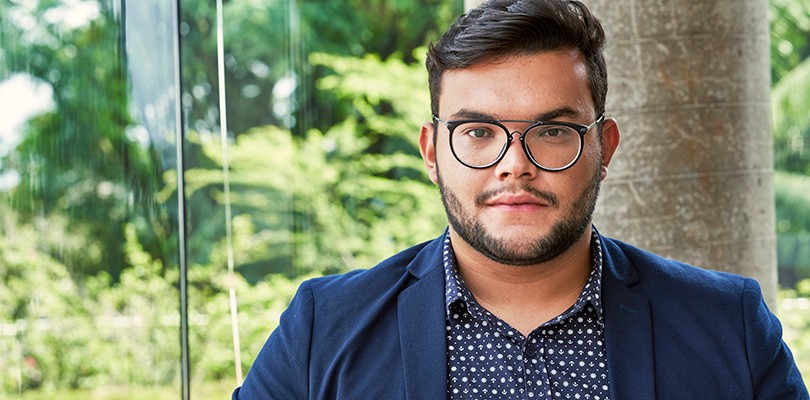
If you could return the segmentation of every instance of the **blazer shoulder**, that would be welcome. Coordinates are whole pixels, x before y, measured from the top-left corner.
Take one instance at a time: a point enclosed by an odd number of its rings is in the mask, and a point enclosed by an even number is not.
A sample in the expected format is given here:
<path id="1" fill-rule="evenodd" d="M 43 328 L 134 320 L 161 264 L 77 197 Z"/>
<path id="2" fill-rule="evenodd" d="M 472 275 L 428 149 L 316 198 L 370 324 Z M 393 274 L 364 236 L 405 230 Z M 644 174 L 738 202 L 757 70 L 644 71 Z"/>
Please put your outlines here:
<path id="1" fill-rule="evenodd" d="M 753 279 L 737 274 L 699 267 L 658 255 L 618 240 L 603 237 L 603 249 L 605 254 L 606 264 L 605 268 L 618 279 L 628 285 L 640 284 L 655 290 L 662 290 L 662 293 L 682 294 L 686 296 L 703 295 L 710 297 L 729 295 L 738 299 L 743 293 L 746 286 L 759 288 L 759 284 Z"/>
<path id="2" fill-rule="evenodd" d="M 435 252 L 436 247 L 441 248 L 442 236 L 408 248 L 384 260 L 370 269 L 359 269 L 340 274 L 314 278 L 305 281 L 302 286 L 307 286 L 316 302 L 320 299 L 327 299 L 331 302 L 338 303 L 345 300 L 355 303 L 365 298 L 372 300 L 379 297 L 395 288 L 408 286 L 413 281 L 421 277 L 423 271 L 431 269 L 442 262 Z"/>

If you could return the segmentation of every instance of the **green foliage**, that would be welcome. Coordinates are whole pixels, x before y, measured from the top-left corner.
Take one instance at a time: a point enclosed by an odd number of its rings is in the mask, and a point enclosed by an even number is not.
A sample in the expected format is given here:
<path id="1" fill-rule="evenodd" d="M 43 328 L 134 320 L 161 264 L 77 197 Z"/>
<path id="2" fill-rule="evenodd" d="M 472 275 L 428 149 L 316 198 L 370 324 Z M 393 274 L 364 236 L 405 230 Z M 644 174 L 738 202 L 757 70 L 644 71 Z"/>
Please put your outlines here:
<path id="1" fill-rule="evenodd" d="M 18 387 L 40 387 L 46 391 L 61 388 L 88 388 L 110 383 L 145 382 L 163 382 L 174 377 L 179 351 L 170 351 L 177 337 L 176 330 L 164 324 L 165 311 L 177 309 L 176 291 L 171 288 L 171 281 L 160 275 L 160 265 L 143 252 L 134 237 L 134 229 L 128 228 L 127 249 L 134 267 L 123 272 L 121 283 L 112 286 L 108 275 L 102 274 L 90 279 L 82 286 L 76 285 L 65 267 L 30 245 L 35 241 L 29 241 L 34 230 L 22 225 L 15 227 L 18 239 L 2 250 L 2 286 L 11 292 L 2 294 L 5 304 L 13 304 L 14 312 L 4 313 L 3 323 L 16 325 L 17 335 L 1 337 L 3 346 L 10 350 L 0 353 L 0 368 L 5 390 L 12 391 Z M 23 369 L 25 381 L 20 383 L 13 377 Z"/>
<path id="2" fill-rule="evenodd" d="M 24 391 L 18 400 L 51 400 L 55 399 L 64 400 L 175 400 L 181 396 L 180 386 L 174 383 L 169 385 L 129 386 L 108 386 L 91 389 L 61 390 L 57 392 L 39 391 Z M 221 381 L 195 382 L 192 387 L 192 397 L 196 399 L 214 399 L 227 398 L 228 394 L 235 388 L 235 384 L 231 379 Z"/>
<path id="3" fill-rule="evenodd" d="M 237 137 L 227 148 L 234 230 L 242 230 L 244 239 L 234 238 L 235 265 L 252 282 L 269 273 L 300 274 L 341 272 L 349 269 L 369 267 L 398 250 L 436 235 L 445 223 L 436 189 L 426 176 L 416 140 L 427 104 L 426 82 L 421 66 L 406 64 L 395 56 L 383 61 L 373 55 L 362 58 L 317 54 L 311 57 L 312 63 L 329 69 L 333 73 L 316 83 L 319 89 L 331 92 L 353 110 L 345 120 L 324 131 L 312 129 L 303 136 L 294 135 L 290 130 L 272 126 L 255 128 Z M 189 169 L 186 174 L 190 204 L 210 204 L 211 208 L 193 229 L 192 248 L 218 249 L 204 244 L 216 242 L 223 236 L 224 204 L 221 182 L 224 157 L 220 143 L 213 140 L 202 140 L 202 135 L 195 138 L 209 167 Z M 210 260 L 211 265 L 225 265 L 226 260 L 206 255 L 200 258 Z"/>
<path id="4" fill-rule="evenodd" d="M 806 278 L 810 278 L 810 196 L 810 177 L 778 171 L 775 175 L 775 194 L 777 229 L 777 251 L 780 269 L 780 281 L 789 283 Z"/>
<path id="5" fill-rule="evenodd" d="M 76 285 L 62 265 L 31 247 L 33 230 L 17 225 L 15 241 L 0 243 L 0 310 L 5 317 L 1 320 L 4 336 L 0 336 L 0 394 L 36 388 L 49 393 L 67 388 L 88 390 L 99 387 L 158 386 L 176 382 L 179 372 L 179 311 L 176 270 L 165 271 L 159 260 L 154 259 L 138 244 L 133 226 L 126 227 L 126 255 L 133 267 L 123 271 L 120 281 L 112 284 L 108 275 L 102 274 L 88 280 L 83 287 Z M 191 344 L 197 383 L 227 379 L 235 376 L 228 287 L 233 284 L 238 292 L 242 316 L 239 322 L 241 340 L 244 344 L 241 356 L 246 369 L 278 321 L 281 311 L 285 308 L 303 277 L 292 279 L 272 275 L 252 286 L 238 275 L 231 277 L 225 271 L 195 266 L 190 275 Z M 16 335 L 6 334 L 11 328 L 18 331 Z"/>
<path id="6" fill-rule="evenodd" d="M 0 338 L 0 390 L 11 391 L 19 387 L 31 389 L 48 384 L 42 377 L 43 373 L 55 377 L 65 387 L 76 386 L 90 367 L 89 360 L 83 363 L 73 357 L 78 350 L 60 352 L 62 346 L 81 345 L 81 335 L 89 332 L 78 330 L 75 321 L 90 317 L 89 310 L 81 300 L 78 288 L 62 264 L 32 246 L 36 241 L 36 231 L 29 226 L 17 224 L 11 214 L 5 213 L 1 235 L 9 240 L 0 241 L 0 313 L 3 317 L 3 334 Z M 68 315 L 73 316 L 56 323 L 45 318 L 50 315 Z M 52 329 L 65 329 L 64 334 L 47 337 L 42 332 Z M 25 331 L 26 335 L 15 338 L 14 333 Z M 17 375 L 25 377 L 22 383 L 13 378 Z"/>
<path id="7" fill-rule="evenodd" d="M 771 40 L 771 64 L 774 83 L 778 82 L 787 74 L 810 55 L 810 5 L 805 1 L 783 0 L 769 0 L 769 20 Z"/>
<path id="8" fill-rule="evenodd" d="M 773 78 L 773 88 L 771 96 L 776 169 L 810 175 L 810 140 L 807 139 L 810 134 L 810 115 L 807 111 L 810 107 L 810 43 L 810 3 L 803 1 L 781 0 L 770 0 L 771 63 Z"/>
<path id="9" fill-rule="evenodd" d="M 285 0 L 225 1 L 223 7 L 226 67 L 225 71 L 226 105 L 229 118 L 229 129 L 233 132 L 241 133 L 253 126 L 268 124 L 283 124 L 284 113 L 277 115 L 273 112 L 273 103 L 286 101 L 286 98 L 276 98 L 273 93 L 274 87 L 279 80 L 299 67 L 294 58 L 298 57 L 300 42 L 293 37 L 297 29 L 290 17 L 296 13 L 289 8 L 293 2 Z M 186 0 L 181 7 L 182 20 L 187 29 L 182 38 L 183 52 L 183 85 L 189 93 L 187 106 L 189 126 L 201 132 L 217 131 L 219 126 L 219 108 L 217 48 L 215 2 L 199 0 Z"/>
<path id="10" fill-rule="evenodd" d="M 432 36 L 462 11 L 462 2 L 456 2 L 437 0 L 362 0 L 328 1 L 306 0 L 301 2 L 300 7 L 302 18 L 305 22 L 305 35 L 310 38 L 313 51 L 348 56 L 362 56 L 366 54 L 378 54 L 384 59 L 404 49 L 413 49 L 424 45 L 433 38 Z M 338 14 L 342 18 L 333 18 Z"/>
<path id="11" fill-rule="evenodd" d="M 810 174 L 810 121 L 810 77 L 810 58 L 807 58 L 784 75 L 782 79 L 772 88 L 772 106 L 775 158 L 777 167 L 782 170 L 806 174 Z"/>
<path id="12" fill-rule="evenodd" d="M 805 1 L 779 0 L 770 0 L 769 16 L 771 40 L 771 61 L 773 81 L 771 100 L 773 123 L 774 157 L 777 173 L 775 177 L 775 191 L 777 222 L 777 247 L 780 281 L 783 285 L 791 286 L 801 279 L 810 277 L 810 208 L 810 181 L 807 177 L 810 172 L 810 115 L 807 111 L 810 107 L 810 32 L 810 3 Z"/>
<path id="13" fill-rule="evenodd" d="M 224 38 L 226 95 L 229 130 L 235 135 L 241 135 L 253 127 L 271 124 L 292 128 L 297 135 L 303 135 L 311 126 L 323 130 L 343 119 L 342 106 L 336 104 L 330 93 L 319 91 L 310 84 L 324 76 L 324 71 L 306 61 L 310 53 L 325 53 L 343 56 L 379 55 L 383 59 L 424 45 L 435 37 L 462 9 L 462 1 L 422 0 L 310 0 L 298 1 L 278 0 L 224 1 Z M 189 0 L 183 2 L 182 18 L 189 28 L 183 37 L 184 60 L 183 83 L 190 93 L 189 125 L 202 133 L 218 129 L 218 75 L 216 59 L 216 23 L 213 2 L 198 0 Z M 410 52 L 403 56 L 408 65 L 417 60 Z"/>
<path id="14" fill-rule="evenodd" d="M 183 3 L 183 83 L 190 131 L 186 142 L 188 227 L 192 365 L 196 382 L 233 377 L 229 287 L 236 286 L 241 313 L 242 361 L 247 368 L 303 277 L 369 266 L 400 249 L 437 235 L 445 223 L 436 190 L 425 176 L 417 145 L 420 123 L 426 116 L 428 101 L 420 47 L 461 10 L 461 2 L 354 0 L 347 2 L 225 1 L 225 55 L 230 144 L 225 155 L 216 137 L 218 108 L 214 10 L 211 2 L 192 0 Z M 172 61 L 151 47 L 150 36 L 120 25 L 121 11 L 102 1 L 99 16 L 74 29 L 49 20 L 60 1 L 0 2 L 2 41 L 0 56 L 2 76 L 21 73 L 52 88 L 54 109 L 30 119 L 21 142 L 0 160 L 0 173 L 19 172 L 20 184 L 3 192 L 4 233 L 16 239 L 0 246 L 0 313 L 4 335 L 0 337 L 0 386 L 5 394 L 37 387 L 45 393 L 68 387 L 80 391 L 102 386 L 161 385 L 176 382 L 179 364 L 175 210 L 178 184 L 173 166 L 162 165 L 167 150 L 158 148 L 163 137 L 138 138 L 132 130 L 146 123 L 132 111 L 146 106 L 131 87 L 144 85 L 130 69 L 146 68 L 148 92 L 171 85 L 159 71 Z M 225 238 L 225 197 L 222 168 L 228 157 L 233 236 Z M 127 4 L 127 17 L 165 12 L 155 0 Z M 232 252 L 238 274 L 227 275 L 228 251 Z M 139 55 L 147 55 L 152 62 L 140 64 Z"/>
<path id="15" fill-rule="evenodd" d="M 9 74 L 23 74 L 52 88 L 54 109 L 29 119 L 20 143 L 7 154 L 0 154 L 0 173 L 16 172 L 21 180 L 7 195 L 17 214 L 23 221 L 60 227 L 68 225 L 77 239 L 66 236 L 43 241 L 38 248 L 69 267 L 70 274 L 80 279 L 106 270 L 116 278 L 123 266 L 123 225 L 136 219 L 142 230 L 142 239 L 155 256 L 167 257 L 154 233 L 170 229 L 151 208 L 148 200 L 161 184 L 152 171 L 158 164 L 154 149 L 143 146 L 125 131 L 131 123 L 119 34 L 113 12 L 102 5 L 98 17 L 75 29 L 70 29 L 52 18 L 60 3 L 41 1 L 7 7 L 4 11 L 15 18 L 4 19 L 1 25 L 4 51 L 0 59 Z"/>
<path id="16" fill-rule="evenodd" d="M 783 290 L 779 293 L 780 302 L 776 312 L 783 325 L 783 337 L 792 352 L 798 367 L 806 382 L 810 379 L 810 279 L 799 282 L 795 289 Z"/>
<path id="17" fill-rule="evenodd" d="M 777 171 L 775 175 L 775 193 L 777 208 L 777 233 L 782 234 L 810 234 L 807 227 L 810 227 L 810 199 L 807 195 L 810 191 L 810 177 L 804 175 L 794 174 L 782 171 Z"/>
<path id="18" fill-rule="evenodd" d="M 238 274 L 232 277 L 222 272 L 211 274 L 206 273 L 204 269 L 198 269 L 195 273 L 196 285 L 209 285 L 213 294 L 192 297 L 191 305 L 195 312 L 194 318 L 197 322 L 192 326 L 190 343 L 195 369 L 194 382 L 198 383 L 222 380 L 232 380 L 235 386 L 235 375 L 232 322 L 229 305 L 230 298 L 229 289 L 231 282 L 237 295 L 239 337 L 241 346 L 240 353 L 243 371 L 247 371 L 272 330 L 278 323 L 281 313 L 288 305 L 298 286 L 307 276 L 302 276 L 291 279 L 280 275 L 270 275 L 253 285 L 249 284 Z"/>
<path id="19" fill-rule="evenodd" d="M 213 134 L 219 124 L 213 3 L 195 0 L 183 3 L 183 83 L 190 131 L 186 142 L 188 226 L 192 366 L 196 383 L 234 377 L 230 307 L 230 287 L 238 293 L 242 367 L 250 364 L 301 280 L 308 276 L 371 266 L 397 250 L 437 235 L 445 224 L 436 190 L 424 174 L 417 143 L 421 121 L 427 118 L 428 101 L 423 66 L 424 44 L 460 10 L 462 2 L 354 0 L 349 2 L 225 1 L 226 73 L 230 140 L 226 155 Z M 0 174 L 19 173 L 20 184 L 2 189 L 3 241 L 0 251 L 0 396 L 36 388 L 47 397 L 66 388 L 104 398 L 98 387 L 162 386 L 176 383 L 179 375 L 177 236 L 175 208 L 178 185 L 173 163 L 173 145 L 150 131 L 148 141 L 133 134 L 133 129 L 147 129 L 146 104 L 138 95 L 173 85 L 159 71 L 172 62 L 147 39 L 153 38 L 122 24 L 120 11 L 107 2 L 100 2 L 100 15 L 75 29 L 49 20 L 61 1 L 0 2 L 0 71 L 4 77 L 20 73 L 52 88 L 54 108 L 29 120 L 20 144 L 0 158 Z M 225 238 L 225 197 L 222 168 L 228 157 L 233 236 Z M 127 17 L 165 12 L 156 0 L 127 3 Z M 151 79 L 143 93 L 132 89 L 145 84 L 130 69 L 139 69 Z M 231 250 L 238 273 L 232 276 L 226 272 Z"/>

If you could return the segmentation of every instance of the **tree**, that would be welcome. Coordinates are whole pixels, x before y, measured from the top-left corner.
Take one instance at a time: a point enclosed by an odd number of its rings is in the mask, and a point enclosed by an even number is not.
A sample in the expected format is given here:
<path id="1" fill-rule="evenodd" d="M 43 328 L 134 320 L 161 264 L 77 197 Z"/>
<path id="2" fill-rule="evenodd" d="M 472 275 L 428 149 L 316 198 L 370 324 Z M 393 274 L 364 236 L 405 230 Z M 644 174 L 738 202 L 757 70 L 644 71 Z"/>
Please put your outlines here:
<path id="1" fill-rule="evenodd" d="M 18 145 L 8 154 L 2 155 L 1 172 L 16 171 L 20 177 L 19 185 L 4 193 L 25 222 L 38 220 L 46 239 L 40 242 L 42 250 L 70 266 L 70 272 L 80 278 L 105 270 L 117 276 L 123 266 L 123 224 L 137 217 L 143 239 L 154 255 L 165 260 L 169 257 L 155 233 L 170 230 L 163 215 L 151 208 L 149 200 L 161 183 L 156 173 L 157 155 L 153 147 L 145 146 L 129 134 L 127 129 L 132 123 L 128 110 L 125 69 L 119 43 L 121 32 L 117 27 L 113 9 L 99 5 L 99 15 L 74 28 L 55 16 L 62 11 L 59 4 L 45 1 L 27 5 L 5 6 L 4 12 L 15 17 L 2 24 L 6 66 L 10 74 L 21 73 L 52 87 L 54 110 L 31 118 Z M 47 240 L 51 233 L 55 234 L 60 221 L 68 222 L 76 240 L 68 240 L 69 233 Z M 25 18 L 33 19 L 37 29 L 25 29 Z"/>
<path id="2" fill-rule="evenodd" d="M 237 136 L 251 128 L 270 124 L 292 128 L 296 134 L 302 135 L 310 128 L 324 129 L 344 119 L 348 110 L 328 93 L 317 91 L 311 84 L 329 72 L 308 63 L 308 54 L 319 53 L 360 57 L 366 54 L 376 54 L 384 60 L 397 53 L 408 65 L 417 61 L 409 50 L 422 46 L 462 10 L 459 1 L 415 0 L 308 0 L 302 1 L 270 0 L 261 2 L 226 1 L 224 5 L 225 71 L 227 108 L 230 134 Z M 197 0 L 184 1 L 182 8 L 183 20 L 187 30 L 183 37 L 184 73 L 183 84 L 192 96 L 189 118 L 191 128 L 201 132 L 218 130 L 218 94 L 214 3 Z"/>

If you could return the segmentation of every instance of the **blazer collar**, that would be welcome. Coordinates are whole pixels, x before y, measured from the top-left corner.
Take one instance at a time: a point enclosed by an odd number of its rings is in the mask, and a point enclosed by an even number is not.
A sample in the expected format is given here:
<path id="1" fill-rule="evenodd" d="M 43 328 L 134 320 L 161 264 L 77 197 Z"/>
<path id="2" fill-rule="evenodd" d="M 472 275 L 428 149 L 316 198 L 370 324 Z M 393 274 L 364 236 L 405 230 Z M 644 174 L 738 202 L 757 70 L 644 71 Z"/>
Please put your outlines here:
<path id="1" fill-rule="evenodd" d="M 611 394 L 611 398 L 626 399 L 651 399 L 655 397 L 653 338 L 650 304 L 649 299 L 638 290 L 640 278 L 637 270 L 617 244 L 612 240 L 601 237 L 603 249 L 603 303 L 605 314 L 605 336 Z"/>
<path id="2" fill-rule="evenodd" d="M 443 245 L 449 232 L 448 232 L 447 228 L 444 233 L 437 238 L 425 243 L 423 248 L 419 251 L 412 261 L 407 266 L 407 271 L 417 278 L 421 278 L 436 268 L 442 269 L 442 253 Z"/>

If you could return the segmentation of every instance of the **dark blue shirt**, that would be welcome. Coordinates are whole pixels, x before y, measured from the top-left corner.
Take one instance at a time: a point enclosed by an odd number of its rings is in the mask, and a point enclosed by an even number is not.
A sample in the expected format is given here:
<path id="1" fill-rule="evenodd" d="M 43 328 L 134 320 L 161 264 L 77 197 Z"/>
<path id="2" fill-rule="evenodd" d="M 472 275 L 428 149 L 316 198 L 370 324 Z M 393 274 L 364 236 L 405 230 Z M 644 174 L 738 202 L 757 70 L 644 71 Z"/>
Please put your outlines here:
<path id="1" fill-rule="evenodd" d="M 447 327 L 448 398 L 452 400 L 463 399 L 584 399 L 603 400 L 609 398 L 608 376 L 604 340 L 604 326 L 601 299 L 602 254 L 598 236 L 594 230 L 591 242 L 592 270 L 575 304 L 563 313 L 537 328 L 526 338 L 517 330 L 479 305 L 457 272 L 449 235 L 444 246 L 445 293 L 447 312 Z"/>

